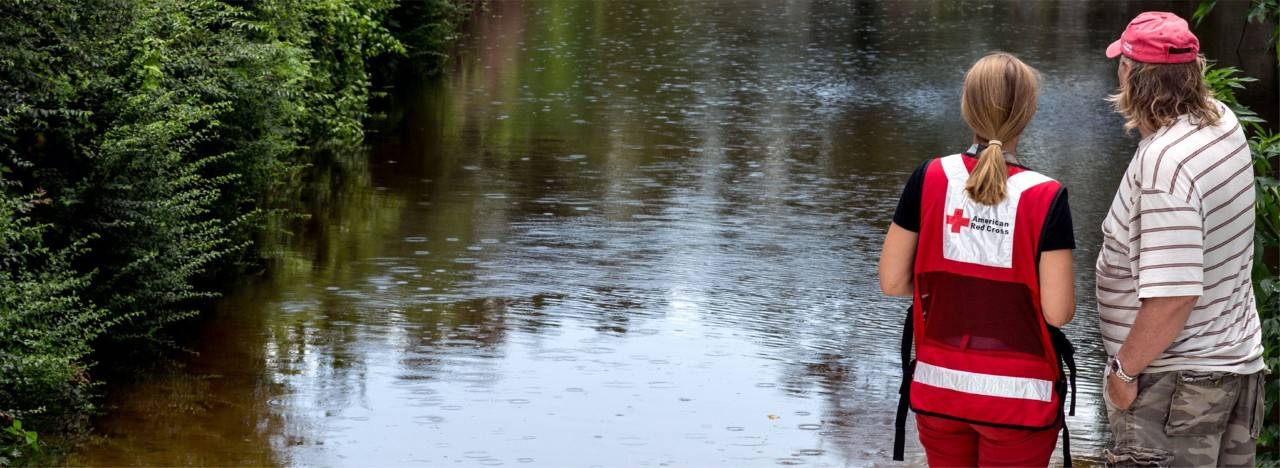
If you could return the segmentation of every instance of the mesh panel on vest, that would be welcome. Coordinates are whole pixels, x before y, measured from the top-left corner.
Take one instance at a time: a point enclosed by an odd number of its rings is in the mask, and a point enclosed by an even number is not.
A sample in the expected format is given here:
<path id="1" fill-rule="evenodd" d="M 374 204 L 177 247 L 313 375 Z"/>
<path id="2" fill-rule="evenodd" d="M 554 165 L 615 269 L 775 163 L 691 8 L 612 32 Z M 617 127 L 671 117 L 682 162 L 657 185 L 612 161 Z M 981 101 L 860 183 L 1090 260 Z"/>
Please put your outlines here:
<path id="1" fill-rule="evenodd" d="M 942 272 L 929 272 L 921 275 L 922 296 L 921 300 L 925 317 L 925 339 L 958 349 L 1025 353 L 1038 357 L 1045 356 L 1030 290 L 1023 284 L 997 281 Z"/>

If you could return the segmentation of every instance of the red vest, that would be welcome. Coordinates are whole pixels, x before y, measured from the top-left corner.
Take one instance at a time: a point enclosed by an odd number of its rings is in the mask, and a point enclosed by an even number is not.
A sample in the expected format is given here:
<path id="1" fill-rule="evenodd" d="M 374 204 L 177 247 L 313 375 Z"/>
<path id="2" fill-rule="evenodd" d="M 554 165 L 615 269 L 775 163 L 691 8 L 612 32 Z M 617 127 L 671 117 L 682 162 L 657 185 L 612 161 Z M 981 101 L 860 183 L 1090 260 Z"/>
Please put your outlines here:
<path id="1" fill-rule="evenodd" d="M 971 200 L 963 188 L 977 159 L 956 154 L 934 160 L 926 170 L 921 198 L 921 219 L 914 271 L 914 340 L 916 344 L 916 361 L 909 398 L 913 411 L 980 424 L 1043 430 L 1057 425 L 1063 398 L 1056 389 L 1062 374 L 1041 309 L 1037 258 L 1044 222 L 1060 186 L 1058 182 L 1032 171 L 1010 165 L 1005 200 L 991 207 Z"/>

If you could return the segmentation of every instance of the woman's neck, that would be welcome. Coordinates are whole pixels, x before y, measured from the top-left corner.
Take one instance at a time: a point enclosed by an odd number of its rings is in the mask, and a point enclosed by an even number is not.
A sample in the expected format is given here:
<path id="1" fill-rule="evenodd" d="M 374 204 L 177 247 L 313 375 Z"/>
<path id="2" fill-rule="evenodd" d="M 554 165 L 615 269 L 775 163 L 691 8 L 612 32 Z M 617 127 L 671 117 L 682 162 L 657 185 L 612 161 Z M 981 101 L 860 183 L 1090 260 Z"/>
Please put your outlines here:
<path id="1" fill-rule="evenodd" d="M 1004 157 L 1007 162 L 1016 164 L 1020 164 L 1016 157 L 1016 152 L 1020 137 L 1016 137 L 1007 142 L 1002 142 L 1001 149 Z M 973 143 L 977 145 L 984 146 L 989 142 L 980 138 L 975 134 L 973 137 Z"/>

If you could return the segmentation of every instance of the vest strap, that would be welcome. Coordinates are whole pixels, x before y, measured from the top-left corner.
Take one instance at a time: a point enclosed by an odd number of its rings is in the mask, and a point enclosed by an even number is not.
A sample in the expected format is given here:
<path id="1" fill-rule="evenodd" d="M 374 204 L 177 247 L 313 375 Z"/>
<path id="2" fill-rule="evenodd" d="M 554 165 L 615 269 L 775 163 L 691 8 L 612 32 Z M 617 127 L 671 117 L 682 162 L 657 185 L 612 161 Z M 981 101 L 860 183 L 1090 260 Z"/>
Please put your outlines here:
<path id="1" fill-rule="evenodd" d="M 910 389 L 914 372 L 915 362 L 911 357 L 911 352 L 914 335 L 914 316 L 913 308 L 908 306 L 900 345 L 902 372 L 902 381 L 899 392 L 900 396 L 896 416 L 894 428 L 894 436 L 893 461 L 903 461 L 905 454 L 905 428 L 906 420 L 910 406 Z"/>
<path id="2" fill-rule="evenodd" d="M 1064 460 L 1064 468 L 1071 468 L 1072 464 L 1070 446 L 1070 436 L 1068 426 L 1064 419 L 1062 427 L 1062 440 Z"/>
<path id="3" fill-rule="evenodd" d="M 1069 413 L 1060 408 L 1059 412 L 1062 423 L 1064 467 L 1068 468 L 1072 466 L 1070 447 L 1069 442 L 1070 438 L 1068 426 L 1065 419 L 1066 414 L 1075 415 L 1076 398 L 1077 394 L 1076 387 L 1076 378 L 1077 370 L 1074 358 L 1075 349 L 1073 345 L 1063 332 L 1057 327 L 1046 325 L 1055 351 L 1060 361 L 1060 370 L 1064 364 L 1070 375 L 1066 379 L 1069 384 L 1065 382 L 1059 386 L 1059 393 L 1064 397 L 1062 402 L 1065 406 L 1065 394 L 1069 386 L 1071 398 Z M 1064 376 L 1069 375 L 1064 372 Z"/>
<path id="4" fill-rule="evenodd" d="M 1073 345 L 1063 332 L 1056 327 L 1047 325 L 1052 345 L 1060 361 L 1060 368 L 1065 365 L 1065 370 L 1070 372 L 1062 372 L 1067 378 L 1069 384 L 1071 396 L 1071 401 L 1069 415 L 1074 416 L 1076 403 L 1076 380 L 1077 368 L 1074 359 L 1075 350 Z"/>

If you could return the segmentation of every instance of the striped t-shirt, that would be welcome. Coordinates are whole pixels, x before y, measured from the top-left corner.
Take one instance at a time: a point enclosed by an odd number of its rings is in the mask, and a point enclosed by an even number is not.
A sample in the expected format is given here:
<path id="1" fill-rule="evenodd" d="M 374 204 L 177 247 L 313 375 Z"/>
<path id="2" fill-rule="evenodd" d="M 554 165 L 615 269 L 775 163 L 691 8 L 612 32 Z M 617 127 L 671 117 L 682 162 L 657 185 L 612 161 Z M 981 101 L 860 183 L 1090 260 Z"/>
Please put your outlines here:
<path id="1" fill-rule="evenodd" d="M 1146 372 L 1185 370 L 1213 370 L 1252 374 L 1263 369 L 1260 322 L 1250 281 L 1254 248 L 1255 200 L 1253 167 L 1246 137 L 1235 115 L 1220 103 L 1216 103 L 1223 113 L 1218 125 L 1200 127 L 1187 115 L 1143 139 L 1127 169 L 1102 226 L 1104 240 L 1095 268 L 1100 325 L 1107 353 L 1114 356 L 1126 338 L 1143 298 L 1179 296 L 1200 296 L 1181 333 L 1161 356 L 1151 363 Z"/>

